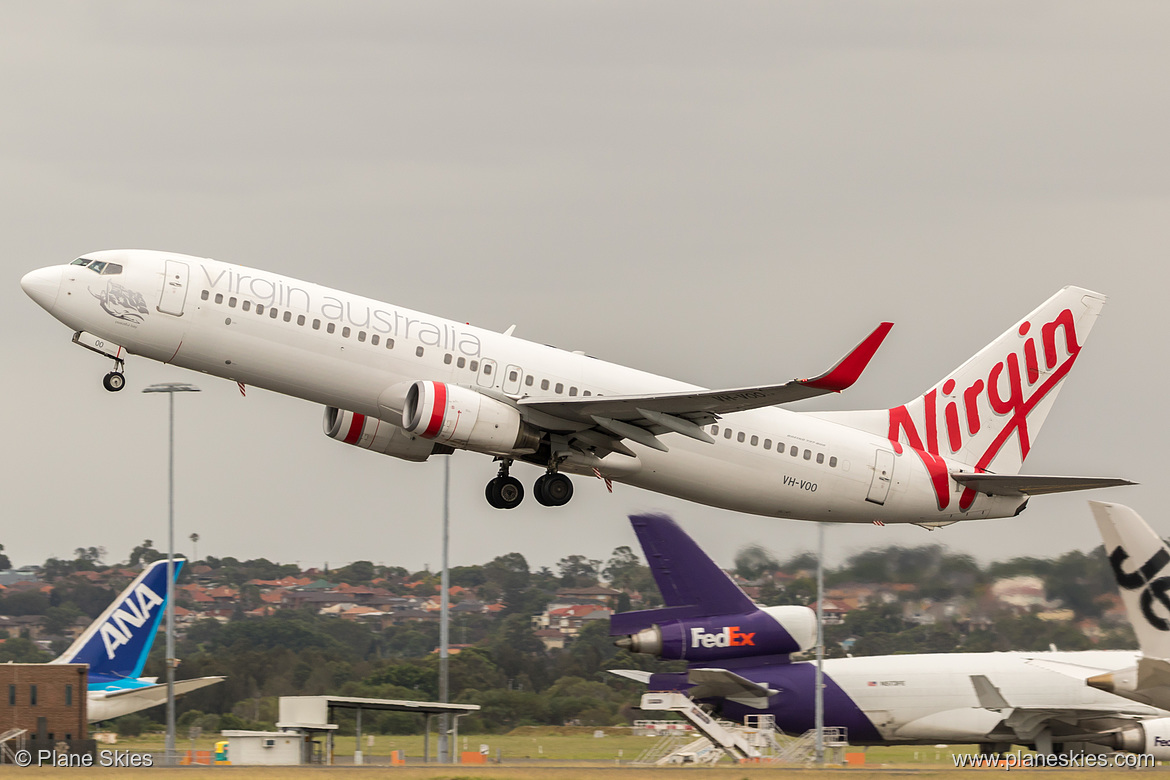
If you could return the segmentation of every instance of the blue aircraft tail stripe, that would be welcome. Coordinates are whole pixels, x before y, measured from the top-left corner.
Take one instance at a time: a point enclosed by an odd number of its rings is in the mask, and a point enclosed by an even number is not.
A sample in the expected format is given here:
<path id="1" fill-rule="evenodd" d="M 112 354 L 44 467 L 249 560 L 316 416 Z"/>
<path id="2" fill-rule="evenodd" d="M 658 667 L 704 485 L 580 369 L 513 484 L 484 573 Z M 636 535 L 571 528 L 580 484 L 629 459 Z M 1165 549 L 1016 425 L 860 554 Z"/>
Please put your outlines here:
<path id="1" fill-rule="evenodd" d="M 149 565 L 54 663 L 85 663 L 89 665 L 89 677 L 93 682 L 134 679 L 141 675 L 165 608 L 167 561 L 163 560 Z M 176 579 L 185 560 L 176 558 L 173 571 Z"/>

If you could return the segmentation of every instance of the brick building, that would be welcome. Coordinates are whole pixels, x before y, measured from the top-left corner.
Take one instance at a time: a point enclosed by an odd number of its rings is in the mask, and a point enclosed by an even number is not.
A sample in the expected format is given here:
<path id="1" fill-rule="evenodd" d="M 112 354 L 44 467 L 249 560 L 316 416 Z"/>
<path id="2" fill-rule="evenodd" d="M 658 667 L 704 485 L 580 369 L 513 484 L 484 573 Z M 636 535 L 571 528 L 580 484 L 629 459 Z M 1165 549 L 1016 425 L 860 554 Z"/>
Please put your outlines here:
<path id="1" fill-rule="evenodd" d="M 12 729 L 27 729 L 27 749 L 62 749 L 62 742 L 73 753 L 94 753 L 95 745 L 87 733 L 87 666 L 83 664 L 28 664 L 0 663 L 0 732 Z"/>

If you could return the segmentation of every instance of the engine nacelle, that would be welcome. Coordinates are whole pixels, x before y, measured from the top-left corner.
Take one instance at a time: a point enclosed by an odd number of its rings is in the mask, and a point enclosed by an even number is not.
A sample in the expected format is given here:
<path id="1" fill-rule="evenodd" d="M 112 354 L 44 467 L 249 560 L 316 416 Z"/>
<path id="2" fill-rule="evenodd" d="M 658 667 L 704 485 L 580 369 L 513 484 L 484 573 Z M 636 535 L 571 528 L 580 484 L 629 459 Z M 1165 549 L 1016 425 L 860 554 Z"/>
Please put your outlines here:
<path id="1" fill-rule="evenodd" d="M 763 607 L 748 614 L 665 620 L 616 641 L 617 645 L 635 652 L 655 655 L 662 658 L 692 661 L 714 661 L 763 655 L 791 654 L 814 646 L 816 639 L 815 613 L 807 607 L 793 606 Z"/>
<path id="2" fill-rule="evenodd" d="M 1156 760 L 1170 759 L 1170 718 L 1155 718 L 1141 721 L 1121 729 L 1117 736 L 1116 748 L 1127 752 L 1152 754 Z"/>
<path id="3" fill-rule="evenodd" d="M 450 450 L 406 431 L 397 425 L 364 415 L 327 406 L 324 417 L 324 432 L 331 438 L 369 450 L 415 462 L 426 461 L 431 454 L 441 454 Z"/>
<path id="4" fill-rule="evenodd" d="M 535 452 L 540 442 L 540 433 L 522 420 L 519 409 L 466 387 L 427 380 L 415 382 L 408 391 L 402 415 L 402 428 L 425 439 L 473 451 L 505 456 Z"/>

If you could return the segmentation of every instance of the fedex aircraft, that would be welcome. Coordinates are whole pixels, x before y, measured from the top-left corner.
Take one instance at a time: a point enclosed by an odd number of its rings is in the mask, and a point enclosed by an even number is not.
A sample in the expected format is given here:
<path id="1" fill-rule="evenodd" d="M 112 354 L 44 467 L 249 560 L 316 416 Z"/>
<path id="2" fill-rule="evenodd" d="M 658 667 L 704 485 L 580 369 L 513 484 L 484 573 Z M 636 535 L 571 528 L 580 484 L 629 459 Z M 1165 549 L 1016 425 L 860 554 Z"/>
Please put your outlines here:
<path id="1" fill-rule="evenodd" d="M 1098 676 L 1133 668 L 1138 654 L 1120 651 L 911 654 L 824 660 L 824 725 L 845 728 L 849 744 L 979 744 L 983 752 L 1005 752 L 1013 743 L 1048 753 L 1072 749 L 1113 749 L 1170 758 L 1170 712 L 1143 700 L 1135 701 L 1090 686 Z M 630 518 L 666 605 L 659 609 L 613 614 L 610 631 L 619 646 L 667 659 L 686 660 L 687 672 L 658 674 L 635 670 L 613 670 L 616 674 L 645 683 L 652 692 L 681 692 L 729 719 L 742 722 L 748 714 L 771 714 L 782 731 L 796 736 L 814 727 L 815 663 L 792 661 L 791 654 L 814 647 L 818 638 L 814 611 L 803 606 L 759 607 L 668 517 L 640 516 Z"/>
<path id="2" fill-rule="evenodd" d="M 545 470 L 532 487 L 538 503 L 563 506 L 574 493 L 568 474 L 599 477 L 717 507 L 766 516 L 840 522 L 911 523 L 934 528 L 967 519 L 1013 516 L 1023 510 L 1030 495 L 1126 484 L 1125 480 L 1019 475 L 1020 468 L 1105 302 L 1103 295 L 1067 286 L 923 394 L 888 410 L 795 414 L 778 405 L 845 389 L 857 379 L 892 326 L 884 322 L 832 369 L 817 377 L 774 385 L 711 391 L 585 356 L 486 330 L 260 270 L 196 257 L 146 250 L 100 251 L 25 275 L 21 286 L 31 298 L 74 332 L 73 341 L 114 361 L 103 382 L 110 391 L 124 387 L 124 361 L 133 354 L 324 404 L 324 432 L 335 440 L 414 462 L 460 448 L 494 456 L 500 468 L 485 490 L 489 505 L 508 510 L 523 501 L 524 487 L 509 471 L 516 460 Z"/>
<path id="3" fill-rule="evenodd" d="M 62 655 L 50 662 L 57 664 L 88 664 L 88 686 L 87 719 L 92 722 L 106 720 L 165 703 L 167 686 L 156 679 L 140 677 L 165 608 L 167 563 L 165 559 L 149 564 Z M 215 676 L 174 681 L 175 696 L 222 681 L 224 677 Z M 176 578 L 185 560 L 176 558 L 174 572 Z"/>
<path id="4" fill-rule="evenodd" d="M 1170 710 L 1170 568 L 1170 546 L 1132 509 L 1117 504 L 1089 502 L 1104 541 L 1106 553 L 1119 586 L 1121 597 L 1137 637 L 1141 654 L 1134 666 L 1088 678 L 1087 685 L 1143 703 Z"/>

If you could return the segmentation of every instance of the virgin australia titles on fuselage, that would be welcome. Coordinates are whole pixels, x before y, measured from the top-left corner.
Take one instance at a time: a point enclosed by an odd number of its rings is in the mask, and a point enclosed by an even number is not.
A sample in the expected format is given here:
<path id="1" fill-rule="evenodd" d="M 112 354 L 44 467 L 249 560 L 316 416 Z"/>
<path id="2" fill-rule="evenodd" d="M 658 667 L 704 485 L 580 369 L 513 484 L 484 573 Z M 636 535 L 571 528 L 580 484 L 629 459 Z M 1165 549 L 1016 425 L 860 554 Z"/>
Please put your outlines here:
<path id="1" fill-rule="evenodd" d="M 31 272 L 21 280 L 25 293 L 74 332 L 74 342 L 115 360 L 106 389 L 121 390 L 125 355 L 136 355 L 323 404 L 326 434 L 343 442 L 415 462 L 458 448 L 488 454 L 500 461 L 500 473 L 486 486 L 487 501 L 499 509 L 517 506 L 525 491 L 508 470 L 515 459 L 545 468 L 532 490 L 540 504 L 566 504 L 574 488 L 565 473 L 603 478 L 721 508 L 767 516 L 838 522 L 914 523 L 932 527 L 969 519 L 1018 515 L 1032 494 L 1127 484 L 1121 479 L 1020 476 L 1021 465 L 1104 304 L 1104 296 L 1076 287 L 1064 288 L 923 394 L 895 408 L 852 412 L 794 413 L 776 405 L 846 389 L 856 380 L 892 326 L 884 322 L 833 368 L 818 377 L 773 385 L 713 391 L 592 358 L 256 269 L 178 254 L 144 250 L 111 250 Z"/>

